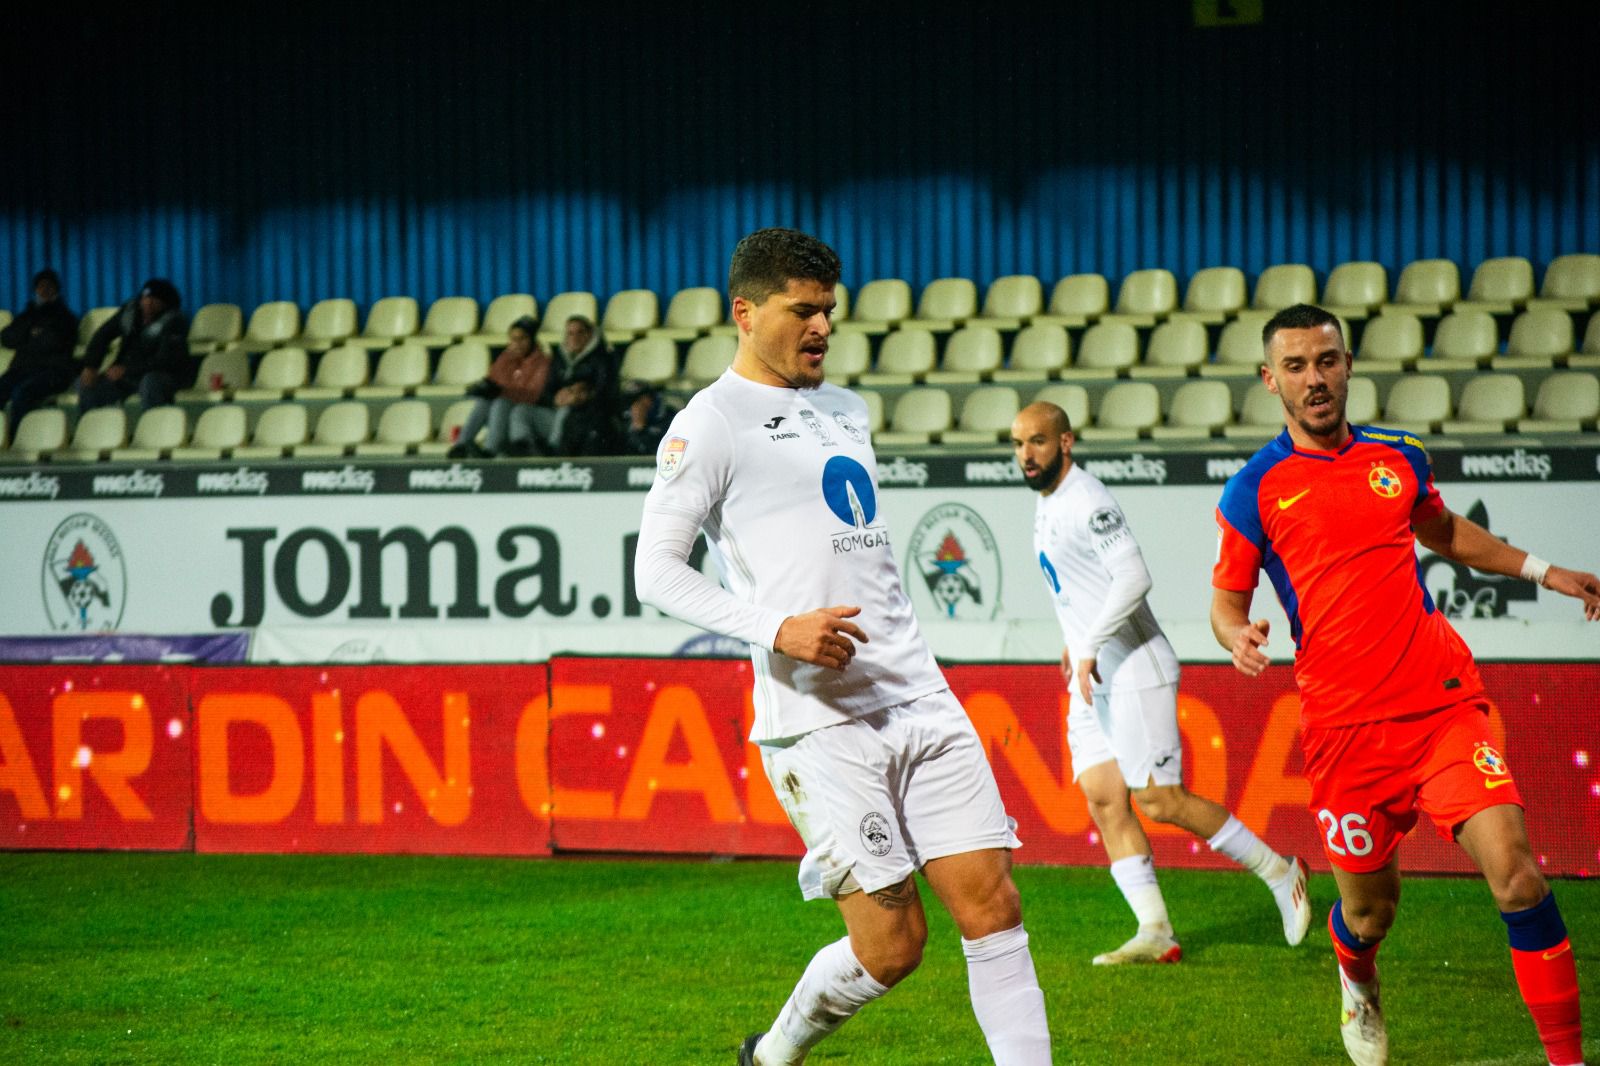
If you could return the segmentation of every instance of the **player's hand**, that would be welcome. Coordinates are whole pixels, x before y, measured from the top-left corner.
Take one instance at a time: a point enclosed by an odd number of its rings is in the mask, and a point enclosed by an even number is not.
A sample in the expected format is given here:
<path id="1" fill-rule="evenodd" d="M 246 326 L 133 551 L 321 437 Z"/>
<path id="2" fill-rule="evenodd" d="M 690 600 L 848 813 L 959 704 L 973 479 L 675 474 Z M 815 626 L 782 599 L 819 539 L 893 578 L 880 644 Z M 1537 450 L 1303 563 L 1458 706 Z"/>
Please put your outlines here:
<path id="1" fill-rule="evenodd" d="M 774 642 L 774 650 L 795 659 L 841 672 L 852 660 L 856 650 L 856 642 L 868 643 L 867 635 L 854 623 L 846 620 L 860 613 L 859 606 L 834 606 L 788 617 L 781 625 Z"/>
<path id="2" fill-rule="evenodd" d="M 1083 659 L 1078 662 L 1075 673 L 1079 692 L 1087 703 L 1093 703 L 1091 681 L 1098 684 L 1102 680 L 1098 672 L 1096 658 L 1089 657 Z"/>
<path id="3" fill-rule="evenodd" d="M 1232 644 L 1232 663 L 1240 672 L 1252 677 L 1259 676 L 1270 663 L 1270 659 L 1259 649 L 1268 645 L 1269 619 L 1260 619 L 1252 623 L 1248 623 L 1239 627 Z"/>
<path id="4" fill-rule="evenodd" d="M 1547 571 L 1544 583 L 1546 588 L 1580 599 L 1583 603 L 1585 617 L 1591 621 L 1600 621 L 1600 578 L 1593 574 L 1551 565 Z"/>

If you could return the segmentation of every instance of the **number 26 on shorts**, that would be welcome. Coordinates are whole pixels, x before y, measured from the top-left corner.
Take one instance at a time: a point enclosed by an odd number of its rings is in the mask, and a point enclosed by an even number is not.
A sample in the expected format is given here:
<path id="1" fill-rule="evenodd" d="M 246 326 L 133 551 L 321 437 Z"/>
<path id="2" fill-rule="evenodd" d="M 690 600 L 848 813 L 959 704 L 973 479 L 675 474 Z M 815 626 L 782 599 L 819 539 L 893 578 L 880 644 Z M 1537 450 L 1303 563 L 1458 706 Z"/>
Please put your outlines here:
<path id="1" fill-rule="evenodd" d="M 1323 808 L 1316 816 L 1325 828 L 1327 848 L 1336 855 L 1364 856 L 1371 852 L 1373 845 L 1372 837 L 1365 827 L 1368 823 L 1364 815 L 1346 814 L 1342 818 L 1335 816 L 1331 810 Z M 1342 838 L 1342 845 L 1336 838 Z"/>

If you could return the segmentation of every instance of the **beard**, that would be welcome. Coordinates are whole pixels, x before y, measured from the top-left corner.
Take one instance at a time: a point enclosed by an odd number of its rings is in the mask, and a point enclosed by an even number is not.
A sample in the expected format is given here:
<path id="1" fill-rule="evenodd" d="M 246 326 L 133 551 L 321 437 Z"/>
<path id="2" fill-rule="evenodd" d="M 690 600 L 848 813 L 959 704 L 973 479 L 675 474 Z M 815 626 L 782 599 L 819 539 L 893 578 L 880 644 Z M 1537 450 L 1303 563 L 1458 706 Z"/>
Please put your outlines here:
<path id="1" fill-rule="evenodd" d="M 1030 474 L 1024 471 L 1023 478 L 1026 485 L 1035 492 L 1046 486 L 1054 485 L 1061 472 L 1064 464 L 1064 455 L 1059 450 L 1053 460 L 1040 468 L 1037 472 Z"/>
<path id="2" fill-rule="evenodd" d="M 1336 390 L 1330 389 L 1325 393 L 1309 394 L 1301 404 L 1296 420 L 1304 431 L 1311 435 L 1322 436 L 1335 432 L 1345 421 L 1347 395 Z M 1326 395 L 1329 401 L 1325 407 L 1316 410 L 1310 406 L 1310 400 Z"/>

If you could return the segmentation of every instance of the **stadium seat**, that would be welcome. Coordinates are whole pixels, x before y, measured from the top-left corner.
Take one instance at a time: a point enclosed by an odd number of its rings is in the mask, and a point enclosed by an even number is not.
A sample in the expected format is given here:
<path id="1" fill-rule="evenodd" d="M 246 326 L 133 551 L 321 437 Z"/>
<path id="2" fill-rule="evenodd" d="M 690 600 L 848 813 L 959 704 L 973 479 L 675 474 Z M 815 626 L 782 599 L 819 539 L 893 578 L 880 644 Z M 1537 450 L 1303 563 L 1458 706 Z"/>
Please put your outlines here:
<path id="1" fill-rule="evenodd" d="M 521 317 L 538 318 L 538 303 L 530 293 L 508 293 L 495 297 L 486 309 L 478 330 L 469 337 L 463 338 L 496 347 L 504 345 L 511 324 Z"/>
<path id="2" fill-rule="evenodd" d="M 284 457 L 291 448 L 307 443 L 308 415 L 305 407 L 297 403 L 283 403 L 269 407 L 260 414 L 249 444 L 241 445 L 233 449 L 233 459 L 272 459 Z"/>
<path id="3" fill-rule="evenodd" d="M 430 306 L 419 333 L 410 340 L 427 348 L 442 348 L 474 334 L 478 328 L 479 307 L 475 298 L 463 296 L 451 296 L 436 299 Z"/>
<path id="4" fill-rule="evenodd" d="M 1109 283 L 1105 277 L 1096 273 L 1082 273 L 1062 277 L 1054 285 L 1049 305 L 1043 314 L 1034 316 L 1032 325 L 1052 325 L 1071 329 L 1083 327 L 1104 315 L 1109 310 Z"/>
<path id="5" fill-rule="evenodd" d="M 975 445 L 988 446 L 1009 440 L 1010 427 L 1020 407 L 1019 397 L 1015 389 L 1007 386 L 986 386 L 969 392 L 961 405 L 961 411 L 956 427 L 943 434 L 940 442 L 946 445 Z"/>
<path id="6" fill-rule="evenodd" d="M 211 303 L 199 307 L 191 318 L 187 340 L 191 354 L 202 355 L 219 350 L 239 340 L 242 333 L 243 314 L 240 307 L 230 303 Z"/>
<path id="7" fill-rule="evenodd" d="M 839 332 L 831 335 L 824 365 L 827 379 L 836 384 L 844 385 L 856 382 L 862 374 L 868 372 L 871 366 L 871 342 L 866 334 Z"/>
<path id="8" fill-rule="evenodd" d="M 311 307 L 306 317 L 303 330 L 299 336 L 291 339 L 291 343 L 311 352 L 324 351 L 347 341 L 354 335 L 357 327 L 357 310 L 353 300 L 346 298 L 331 298 L 319 301 Z"/>
<path id="9" fill-rule="evenodd" d="M 1568 366 L 1575 369 L 1600 369 L 1600 314 L 1595 314 L 1590 317 L 1585 333 L 1583 345 L 1580 352 L 1569 357 L 1567 361 Z"/>
<path id="10" fill-rule="evenodd" d="M 834 292 L 836 303 L 832 317 L 835 322 L 841 322 L 849 319 L 851 314 L 851 296 L 848 288 L 842 281 L 835 284 Z"/>
<path id="11" fill-rule="evenodd" d="M 368 383 L 370 360 L 367 349 L 348 344 L 329 350 L 320 357 L 312 383 L 294 390 L 293 398 L 300 401 L 329 400 L 352 395 L 355 389 Z"/>
<path id="12" fill-rule="evenodd" d="M 1544 308 L 1561 310 L 1571 313 L 1582 313 L 1600 304 L 1600 254 L 1583 253 L 1559 256 L 1550 262 L 1543 276 L 1539 296 L 1528 302 L 1527 309 Z"/>
<path id="13" fill-rule="evenodd" d="M 431 440 L 421 442 L 416 447 L 416 454 L 420 456 L 439 458 L 445 457 L 450 449 L 457 441 L 458 435 L 466 420 L 470 415 L 476 401 L 469 398 L 456 401 L 448 406 L 440 419 L 436 436 Z"/>
<path id="14" fill-rule="evenodd" d="M 1484 260 L 1475 268 L 1466 297 L 1455 305 L 1456 310 L 1473 310 L 1486 312 L 1492 315 L 1509 315 L 1522 309 L 1534 294 L 1534 275 L 1530 261 L 1522 257 L 1501 257 Z"/>
<path id="15" fill-rule="evenodd" d="M 52 452 L 50 460 L 66 462 L 95 462 L 104 459 L 112 449 L 127 445 L 128 422 L 125 408 L 117 405 L 96 408 L 83 413 L 78 420 L 69 446 Z"/>
<path id="16" fill-rule="evenodd" d="M 867 406 L 869 431 L 874 436 L 883 431 L 885 426 L 884 407 L 881 393 L 870 390 L 861 390 L 857 393 Z"/>
<path id="17" fill-rule="evenodd" d="M 13 321 L 13 313 L 8 309 L 0 308 L 0 329 L 3 329 Z"/>
<path id="18" fill-rule="evenodd" d="M 1005 332 L 1016 332 L 1043 309 L 1043 295 L 1041 281 L 1033 275 L 1009 275 L 995 278 L 987 288 L 981 310 L 977 316 L 968 320 L 968 326 L 984 326 Z"/>
<path id="19" fill-rule="evenodd" d="M 363 457 L 396 457 L 405 455 L 428 440 L 432 431 L 430 408 L 426 402 L 414 399 L 397 401 L 386 406 L 380 414 L 373 440 L 356 444 L 354 454 Z"/>
<path id="20" fill-rule="evenodd" d="M 16 428 L 8 450 L 4 456 L 4 461 L 10 463 L 37 461 L 43 456 L 65 447 L 67 443 L 67 423 L 66 412 L 59 408 L 38 408 L 25 415 Z"/>
<path id="21" fill-rule="evenodd" d="M 1457 304 L 1455 309 L 1441 319 L 1436 329 L 1431 353 L 1417 365 L 1417 369 L 1429 372 L 1469 370 L 1487 366 L 1498 350 L 1499 338 L 1495 320 L 1489 312 Z"/>
<path id="22" fill-rule="evenodd" d="M 357 445 L 366 441 L 370 433 L 370 418 L 368 405 L 358 401 L 345 401 L 332 404 L 322 410 L 317 418 L 314 433 L 311 442 L 295 445 L 290 450 L 295 458 L 335 458 L 351 454 Z"/>
<path id="23" fill-rule="evenodd" d="M 258 305 L 252 312 L 242 338 L 231 347 L 249 354 L 256 354 L 293 341 L 301 329 L 301 317 L 298 305 L 290 301 L 270 301 Z"/>
<path id="24" fill-rule="evenodd" d="M 1034 323 L 1017 332 L 1011 344 L 1009 363 L 992 374 L 994 382 L 1030 383 L 1048 381 L 1069 363 L 1071 349 L 1069 336 L 1064 326 Z"/>
<path id="25" fill-rule="evenodd" d="M 564 338 L 567 320 L 576 315 L 598 325 L 600 321 L 598 300 L 591 291 L 574 290 L 559 293 L 552 297 L 548 303 L 538 328 L 538 341 L 548 345 Z M 504 346 L 506 333 L 502 332 L 499 338 L 490 344 Z M 614 338 L 607 336 L 606 341 L 613 345 L 617 343 Z"/>
<path id="26" fill-rule="evenodd" d="M 1408 374 L 1396 380 L 1389 392 L 1384 407 L 1384 425 L 1402 429 L 1419 436 L 1437 432 L 1441 423 L 1452 416 L 1448 380 L 1441 376 L 1426 374 Z"/>
<path id="27" fill-rule="evenodd" d="M 1246 277 L 1241 269 L 1231 266 L 1218 266 L 1199 269 L 1190 278 L 1185 291 L 1182 308 L 1171 316 L 1175 320 L 1189 319 L 1204 325 L 1220 325 L 1245 307 L 1247 295 Z"/>
<path id="28" fill-rule="evenodd" d="M 1225 325 L 1219 338 L 1215 361 L 1201 365 L 1200 374 L 1204 377 L 1241 378 L 1258 376 L 1265 359 L 1261 333 L 1270 316 L 1264 312 L 1242 312 L 1238 317 Z"/>
<path id="29" fill-rule="evenodd" d="M 415 396 L 427 397 L 460 396 L 468 386 L 483 379 L 490 372 L 491 360 L 489 348 L 480 342 L 463 341 L 448 348 L 441 354 L 432 382 L 415 386 Z"/>
<path id="30" fill-rule="evenodd" d="M 1465 384 L 1454 418 L 1443 421 L 1441 428 L 1444 434 L 1503 434 L 1514 427 L 1527 413 L 1523 382 L 1516 374 L 1491 373 L 1474 377 Z"/>
<path id="31" fill-rule="evenodd" d="M 678 373 L 678 358 L 676 344 L 663 337 L 644 336 L 629 344 L 624 354 L 619 373 L 619 380 L 626 382 L 636 381 L 661 386 L 667 385 Z"/>
<path id="32" fill-rule="evenodd" d="M 1108 316 L 1086 330 L 1080 342 L 1076 358 L 1072 366 L 1062 369 L 1058 375 L 1062 380 L 1113 378 L 1137 364 L 1139 351 L 1138 334 L 1133 325 L 1123 318 Z"/>
<path id="33" fill-rule="evenodd" d="M 1495 369 L 1533 369 L 1548 368 L 1573 352 L 1573 327 L 1571 318 L 1566 312 L 1551 308 L 1537 308 L 1518 315 L 1513 322 L 1504 355 L 1494 357 L 1489 364 Z"/>
<path id="34" fill-rule="evenodd" d="M 1270 265 L 1258 276 L 1251 304 L 1252 309 L 1273 312 L 1298 304 L 1316 304 L 1316 285 L 1314 272 L 1310 266 L 1297 263 Z"/>
<path id="35" fill-rule="evenodd" d="M 1205 439 L 1219 434 L 1233 419 L 1231 392 L 1228 383 L 1218 380 L 1184 382 L 1174 393 L 1165 424 L 1152 427 L 1150 433 L 1154 440 L 1182 440 Z"/>
<path id="36" fill-rule="evenodd" d="M 682 376 L 673 380 L 670 387 L 683 391 L 694 391 L 715 381 L 731 366 L 737 353 L 738 344 L 735 338 L 725 335 L 713 336 L 702 336 L 692 342 L 686 355 Z M 831 348 L 824 365 L 831 378 L 833 355 Z"/>
<path id="37" fill-rule="evenodd" d="M 179 402 L 221 402 L 234 390 L 248 387 L 250 383 L 249 362 L 248 354 L 244 349 L 236 347 L 219 352 L 212 352 L 201 360 L 194 386 L 177 392 L 175 398 Z"/>
<path id="38" fill-rule="evenodd" d="M 1323 292 L 1321 306 L 1330 312 L 1351 320 L 1365 320 L 1388 300 L 1388 282 L 1387 271 L 1381 263 L 1369 261 L 1352 261 L 1339 264 L 1329 273 Z"/>
<path id="39" fill-rule="evenodd" d="M 376 301 L 369 309 L 364 327 L 360 335 L 348 339 L 344 343 L 374 350 L 380 350 L 416 335 L 419 328 L 419 308 L 416 300 L 409 296 L 387 296 Z"/>
<path id="40" fill-rule="evenodd" d="M 912 296 L 909 284 L 900 278 L 883 278 L 867 282 L 856 294 L 849 318 L 836 324 L 837 332 L 857 332 L 873 336 L 884 335 L 912 314 Z"/>
<path id="41" fill-rule="evenodd" d="M 166 458 L 173 449 L 183 446 L 187 438 L 188 420 L 186 412 L 178 406 L 168 405 L 143 411 L 137 423 L 130 443 L 126 446 L 112 449 L 109 458 L 114 461 L 154 461 Z"/>
<path id="42" fill-rule="evenodd" d="M 890 334 L 883 339 L 874 371 L 861 375 L 859 382 L 863 387 L 881 387 L 907 385 L 921 381 L 927 373 L 934 369 L 936 360 L 936 341 L 930 332 L 918 330 L 907 331 L 901 330 Z"/>
<path id="43" fill-rule="evenodd" d="M 1285 429 L 1285 414 L 1281 398 L 1269 390 L 1263 382 L 1258 381 L 1245 392 L 1238 421 L 1222 427 L 1223 435 L 1229 439 L 1241 439 L 1258 440 L 1275 437 Z"/>
<path id="44" fill-rule="evenodd" d="M 292 391 L 306 386 L 308 377 L 309 359 L 307 351 L 299 347 L 281 347 L 265 353 L 257 367 L 255 381 L 247 388 L 235 389 L 232 397 L 235 401 L 254 402 L 284 399 Z"/>
<path id="45" fill-rule="evenodd" d="M 920 329 L 942 334 L 951 332 L 977 313 L 977 292 L 975 284 L 969 279 L 961 277 L 946 277 L 933 280 L 924 287 L 914 315 L 900 322 L 900 329 Z"/>
<path id="46" fill-rule="evenodd" d="M 1161 421 L 1160 395 L 1155 385 L 1148 382 L 1120 382 L 1111 387 L 1101 398 L 1093 425 L 1081 431 L 1080 436 L 1087 441 L 1134 440 L 1146 434 Z"/>
<path id="47" fill-rule="evenodd" d="M 889 429 L 877 435 L 875 442 L 879 447 L 907 447 L 935 443 L 945 431 L 951 428 L 952 406 L 950 395 L 942 388 L 922 386 L 905 391 L 895 402 Z"/>
<path id="48" fill-rule="evenodd" d="M 115 316 L 121 309 L 117 306 L 93 307 L 86 311 L 79 320 L 78 338 L 74 353 L 80 357 L 84 354 L 88 343 L 101 326 Z"/>
<path id="49" fill-rule="evenodd" d="M 196 422 L 193 434 L 188 444 L 174 447 L 171 451 L 171 458 L 175 460 L 203 461 L 220 459 L 245 442 L 247 434 L 246 409 L 236 404 L 229 403 L 211 406 L 202 411 Z"/>
<path id="50" fill-rule="evenodd" d="M 354 397 L 367 400 L 397 398 L 412 392 L 426 383 L 429 365 L 428 350 L 419 343 L 408 340 L 383 351 L 370 383 L 354 387 Z"/>
<path id="51" fill-rule="evenodd" d="M 693 341 L 724 321 L 721 294 L 713 287 L 695 287 L 678 290 L 669 301 L 664 322 L 648 331 L 652 335 L 664 336 L 674 341 L 683 342 Z"/>
<path id="52" fill-rule="evenodd" d="M 1346 415 L 1349 422 L 1362 425 L 1371 425 L 1377 421 L 1379 409 L 1377 388 L 1375 382 L 1369 378 L 1355 376 L 1349 380 Z"/>
<path id="53" fill-rule="evenodd" d="M 1000 367 L 1003 356 L 1003 344 L 999 331 L 991 327 L 967 325 L 958 329 L 948 337 L 938 369 L 928 373 L 924 379 L 928 384 L 945 385 L 973 384 L 987 379 Z"/>
<path id="54" fill-rule="evenodd" d="M 1426 259 L 1409 262 L 1402 270 L 1396 285 L 1393 301 L 1381 308 L 1382 313 L 1405 313 L 1421 318 L 1437 318 L 1450 309 L 1460 297 L 1460 277 L 1456 263 L 1447 259 Z"/>
<path id="55" fill-rule="evenodd" d="M 1600 379 L 1593 374 L 1579 371 L 1565 371 L 1550 374 L 1542 380 L 1536 393 L 1531 417 L 1518 421 L 1517 430 L 1522 433 L 1573 433 L 1596 430 L 1600 414 Z"/>
<path id="56" fill-rule="evenodd" d="M 1177 288 L 1176 279 L 1172 272 L 1163 268 L 1135 270 L 1125 276 L 1119 288 L 1115 306 L 1111 314 L 1103 315 L 1100 322 L 1116 322 L 1138 327 L 1150 327 L 1177 309 Z"/>
<path id="57" fill-rule="evenodd" d="M 615 292 L 607 301 L 600 325 L 606 340 L 613 345 L 627 344 L 640 337 L 659 324 L 659 300 L 654 290 L 638 288 Z"/>
<path id="58" fill-rule="evenodd" d="M 1132 378 L 1152 378 L 1171 379 L 1195 375 L 1208 356 L 1208 337 L 1206 328 L 1199 319 L 1192 318 L 1175 318 L 1158 325 L 1150 336 L 1143 362 L 1132 367 L 1129 373 Z"/>
<path id="59" fill-rule="evenodd" d="M 1390 312 L 1377 316 L 1366 324 L 1354 363 L 1355 371 L 1362 373 L 1397 372 L 1412 367 L 1422 358 L 1424 351 L 1424 337 L 1421 322 L 1414 314 Z"/>
<path id="60" fill-rule="evenodd" d="M 1074 431 L 1079 431 L 1091 425 L 1089 396 L 1086 388 L 1082 385 L 1057 383 L 1043 386 L 1033 396 L 1029 403 L 1045 402 L 1052 403 L 1065 412 Z"/>

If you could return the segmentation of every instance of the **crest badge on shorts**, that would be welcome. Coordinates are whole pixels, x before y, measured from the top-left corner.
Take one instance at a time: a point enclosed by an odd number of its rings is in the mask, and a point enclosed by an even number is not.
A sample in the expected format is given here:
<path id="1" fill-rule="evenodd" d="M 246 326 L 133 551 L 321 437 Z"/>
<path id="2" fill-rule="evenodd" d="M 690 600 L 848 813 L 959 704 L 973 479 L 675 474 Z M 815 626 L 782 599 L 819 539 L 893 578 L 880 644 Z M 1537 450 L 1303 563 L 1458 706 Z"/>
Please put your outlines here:
<path id="1" fill-rule="evenodd" d="M 1473 754 L 1474 765 L 1485 775 L 1491 777 L 1500 777 L 1509 774 L 1509 769 L 1502 755 L 1492 746 L 1486 742 L 1480 742 L 1476 747 Z"/>
<path id="2" fill-rule="evenodd" d="M 681 466 L 688 442 L 682 437 L 671 437 L 663 443 L 658 460 L 658 474 L 663 480 L 672 478 Z"/>
<path id="3" fill-rule="evenodd" d="M 882 857 L 888 854 L 892 845 L 889 823 L 884 816 L 876 812 L 870 812 L 862 819 L 859 829 L 862 842 L 868 852 L 875 857 Z"/>

